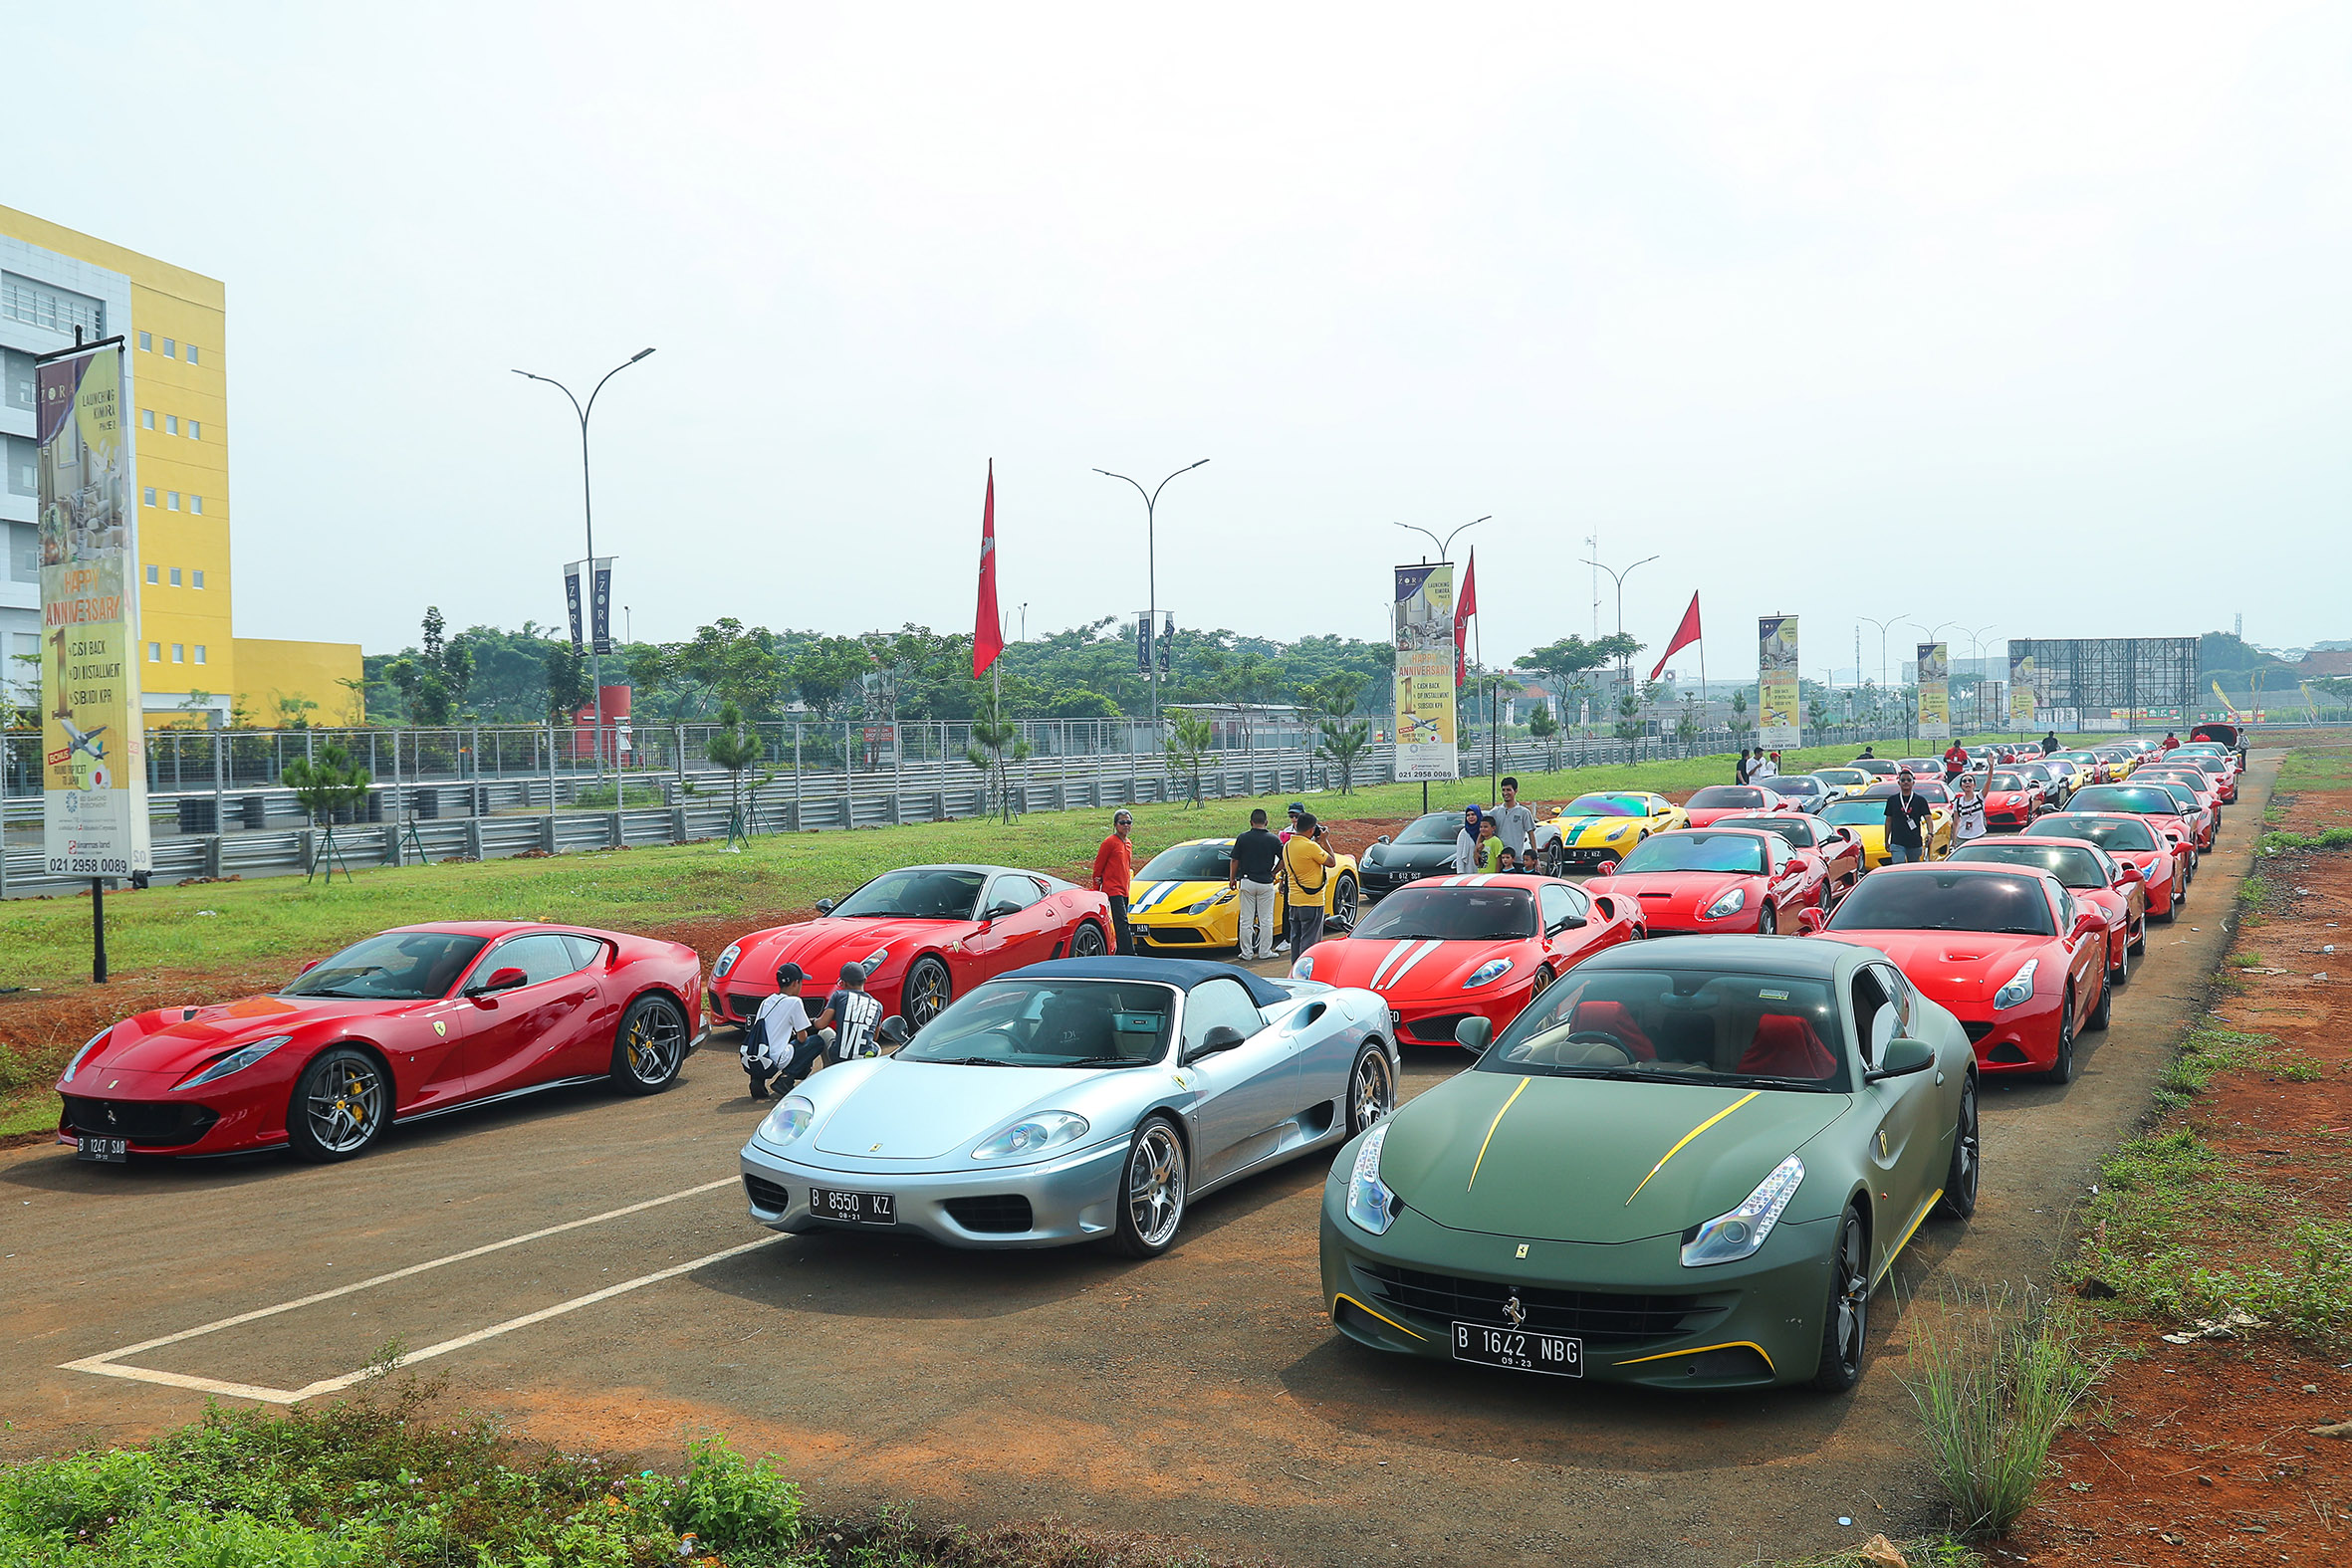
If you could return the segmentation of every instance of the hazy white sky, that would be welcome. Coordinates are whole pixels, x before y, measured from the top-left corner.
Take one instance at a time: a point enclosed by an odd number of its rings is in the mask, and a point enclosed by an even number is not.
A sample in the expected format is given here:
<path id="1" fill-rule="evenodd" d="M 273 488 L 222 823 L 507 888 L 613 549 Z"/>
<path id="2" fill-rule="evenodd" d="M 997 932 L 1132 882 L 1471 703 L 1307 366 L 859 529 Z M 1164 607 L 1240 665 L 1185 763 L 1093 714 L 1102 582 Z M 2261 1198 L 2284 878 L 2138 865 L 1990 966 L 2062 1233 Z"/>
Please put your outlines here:
<path id="1" fill-rule="evenodd" d="M 1162 501 L 1158 593 L 1183 621 L 1278 635 L 1378 632 L 1389 563 L 1420 554 L 1391 521 L 1476 529 L 1490 658 L 1593 626 L 1586 535 L 1612 564 L 1658 553 L 1627 584 L 1626 627 L 1657 646 L 1698 587 L 1714 676 L 1753 670 L 1755 613 L 1802 613 L 1807 671 L 1852 664 L 1855 616 L 1901 614 L 2008 635 L 2180 634 L 2229 625 L 2270 644 L 2352 636 L 2352 6 L 2123 6 L 1526 8 L 484 4 L 17 7 L 2 201 L 226 279 L 239 630 L 399 646 L 432 601 L 456 624 L 562 618 L 560 562 L 581 554 L 576 425 L 563 399 L 510 366 L 585 383 L 646 343 L 660 350 L 608 386 L 595 418 L 599 533 L 639 637 L 680 638 L 716 615 L 843 632 L 911 620 L 968 629 L 985 464 L 997 462 L 1003 599 L 1039 630 L 1132 609 L 1145 601 L 1141 503 L 1093 466 L 1152 478 L 1207 455 Z"/>

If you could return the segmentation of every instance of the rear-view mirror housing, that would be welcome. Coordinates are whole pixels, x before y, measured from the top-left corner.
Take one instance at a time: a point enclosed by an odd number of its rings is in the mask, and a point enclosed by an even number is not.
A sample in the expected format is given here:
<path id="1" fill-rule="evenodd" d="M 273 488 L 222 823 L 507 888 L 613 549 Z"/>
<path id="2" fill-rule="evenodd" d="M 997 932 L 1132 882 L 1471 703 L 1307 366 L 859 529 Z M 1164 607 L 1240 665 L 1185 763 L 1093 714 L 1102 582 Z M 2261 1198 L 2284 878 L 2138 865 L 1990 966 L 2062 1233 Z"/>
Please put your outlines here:
<path id="1" fill-rule="evenodd" d="M 1492 1042 L 1494 1031 L 1493 1021 L 1482 1015 L 1473 1015 L 1458 1022 L 1455 1029 L 1455 1040 L 1461 1046 L 1476 1053 L 1483 1053 Z"/>
<path id="2" fill-rule="evenodd" d="M 1896 1037 L 1888 1042 L 1883 1051 L 1880 1064 L 1865 1074 L 1865 1081 L 1873 1082 L 1892 1077 L 1908 1075 L 1923 1071 L 1934 1065 L 1937 1056 L 1934 1048 L 1925 1041 L 1907 1037 Z"/>

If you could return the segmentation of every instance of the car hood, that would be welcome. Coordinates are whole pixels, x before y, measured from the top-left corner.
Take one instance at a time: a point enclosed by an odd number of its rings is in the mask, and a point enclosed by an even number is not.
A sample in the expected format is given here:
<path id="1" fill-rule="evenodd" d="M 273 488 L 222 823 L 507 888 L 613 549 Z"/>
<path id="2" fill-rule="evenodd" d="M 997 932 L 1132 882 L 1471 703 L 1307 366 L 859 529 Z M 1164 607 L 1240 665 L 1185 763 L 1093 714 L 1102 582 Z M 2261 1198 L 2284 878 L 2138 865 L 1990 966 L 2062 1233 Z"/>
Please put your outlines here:
<path id="1" fill-rule="evenodd" d="M 1393 842 L 1370 845 L 1362 858 L 1367 867 L 1396 868 L 1418 870 L 1451 869 L 1456 851 L 1454 843 L 1420 843 L 1404 844 Z"/>
<path id="2" fill-rule="evenodd" d="M 1374 991 L 1394 1001 L 1436 997 L 1457 997 L 1470 1002 L 1494 989 L 1526 984 L 1541 960 L 1534 938 L 1483 941 L 1346 937 L 1321 941 L 1312 951 L 1314 981 L 1326 984 Z M 1481 966 L 1500 957 L 1513 960 L 1513 970 L 1471 993 L 1463 985 Z"/>
<path id="3" fill-rule="evenodd" d="M 1723 872 L 1651 872 L 1627 874 L 1621 873 L 1588 879 L 1583 887 L 1588 894 L 1609 894 L 1646 911 L 1696 912 L 1711 906 L 1718 898 L 1735 889 L 1750 889 L 1765 880 L 1761 875 Z"/>
<path id="4" fill-rule="evenodd" d="M 1132 887 L 1128 912 L 1131 918 L 1144 915 L 1173 916 L 1199 903 L 1212 900 L 1231 891 L 1224 879 L 1206 880 L 1138 882 Z"/>
<path id="5" fill-rule="evenodd" d="M 1829 937 L 1878 950 L 1890 958 L 1910 981 L 1937 1001 L 1977 1002 L 1990 1000 L 2025 961 L 2042 956 L 2057 939 L 2051 936 L 2020 936 L 1975 932 L 1894 930 L 1890 931 L 1843 930 L 1826 933 Z"/>
<path id="6" fill-rule="evenodd" d="M 1706 1085 L 1519 1076 L 1515 1073 L 1468 1070 L 1419 1096 L 1393 1117 L 1381 1156 L 1381 1177 L 1408 1207 L 1451 1229 L 1560 1241 L 1615 1243 L 1679 1232 L 1735 1208 L 1779 1163 L 1835 1120 L 1850 1104 L 1847 1095 Z"/>
<path id="7" fill-rule="evenodd" d="M 1636 836 L 1648 826 L 1647 818 L 1614 816 L 1562 816 L 1549 819 L 1547 824 L 1558 830 L 1564 842 L 1572 846 L 1582 845 L 1596 847 L 1610 842 L 1613 833 L 1629 846 Z"/>
<path id="8" fill-rule="evenodd" d="M 879 950 L 888 948 L 888 957 L 877 974 L 902 972 L 907 959 L 918 949 L 935 948 L 968 935 L 978 928 L 973 922 L 886 917 L 843 919 L 826 918 L 756 932 L 740 940 L 738 960 L 722 983 L 764 992 L 772 990 L 774 969 L 788 961 L 799 965 L 807 977 L 808 991 L 821 998 L 834 987 L 844 964 L 864 962 Z"/>
<path id="9" fill-rule="evenodd" d="M 78 1093 L 88 1088 L 94 1069 L 150 1073 L 172 1078 L 195 1070 L 229 1050 L 273 1035 L 294 1033 L 308 1026 L 378 1018 L 388 1013 L 472 1006 L 466 1003 L 365 1001 L 331 998 L 289 998 L 263 995 L 215 1005 L 168 1008 L 141 1012 L 113 1025 L 104 1044 L 83 1063 L 69 1089 Z"/>
<path id="10" fill-rule="evenodd" d="M 815 1075 L 803 1089 L 816 1103 L 814 1146 L 821 1153 L 869 1160 L 932 1160 L 965 1154 L 972 1145 L 1027 1112 L 1063 1108 L 1101 1073 L 1063 1068 L 986 1067 L 907 1062 L 886 1058 L 831 1067 Z M 1107 1069 L 1128 1074 L 1152 1070 L 1145 1068 Z"/>
<path id="11" fill-rule="evenodd" d="M 1768 805 L 1753 806 L 1686 807 L 1690 827 L 1708 827 L 1721 818 L 1736 815 L 1769 814 L 1775 807 Z"/>

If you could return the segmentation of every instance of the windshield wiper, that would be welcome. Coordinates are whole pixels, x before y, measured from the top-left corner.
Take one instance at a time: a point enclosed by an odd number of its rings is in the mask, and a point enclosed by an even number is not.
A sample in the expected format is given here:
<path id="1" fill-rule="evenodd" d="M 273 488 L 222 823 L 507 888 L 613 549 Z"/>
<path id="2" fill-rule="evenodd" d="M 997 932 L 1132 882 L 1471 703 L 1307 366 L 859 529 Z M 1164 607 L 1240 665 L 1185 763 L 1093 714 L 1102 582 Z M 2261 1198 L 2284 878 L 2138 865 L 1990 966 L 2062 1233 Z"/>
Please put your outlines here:
<path id="1" fill-rule="evenodd" d="M 1048 1064 L 1061 1066 L 1121 1066 L 1148 1065 L 1155 1059 L 1119 1056 L 1099 1056 L 1060 1060 Z"/>
<path id="2" fill-rule="evenodd" d="M 1019 1064 L 1005 1059 L 981 1056 L 949 1057 L 939 1057 L 918 1056 L 903 1059 L 948 1065 L 1014 1066 Z"/>

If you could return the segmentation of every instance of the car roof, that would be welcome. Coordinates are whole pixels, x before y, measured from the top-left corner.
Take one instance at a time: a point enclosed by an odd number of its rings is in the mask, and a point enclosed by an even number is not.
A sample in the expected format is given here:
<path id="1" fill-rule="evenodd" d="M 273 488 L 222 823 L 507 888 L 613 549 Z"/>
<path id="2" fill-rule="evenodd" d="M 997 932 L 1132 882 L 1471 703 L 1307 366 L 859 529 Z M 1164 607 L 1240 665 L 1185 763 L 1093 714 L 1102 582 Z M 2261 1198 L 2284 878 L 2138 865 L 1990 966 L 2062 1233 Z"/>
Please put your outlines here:
<path id="1" fill-rule="evenodd" d="M 1073 980 L 1146 981 L 1170 985 L 1187 992 L 1212 980 L 1229 979 L 1241 982 L 1261 1008 L 1289 1000 L 1292 995 L 1275 983 L 1238 966 L 1187 959 L 1110 956 L 1049 960 L 1018 969 L 1001 978 L 1032 978 Z"/>
<path id="2" fill-rule="evenodd" d="M 1579 971 L 1625 968 L 1690 968 L 1726 972 L 1779 974 L 1829 980 L 1844 966 L 1885 956 L 1856 945 L 1789 936 L 1707 935 L 1657 937 L 1638 943 L 1616 945 L 1581 959 L 1575 967 Z"/>

